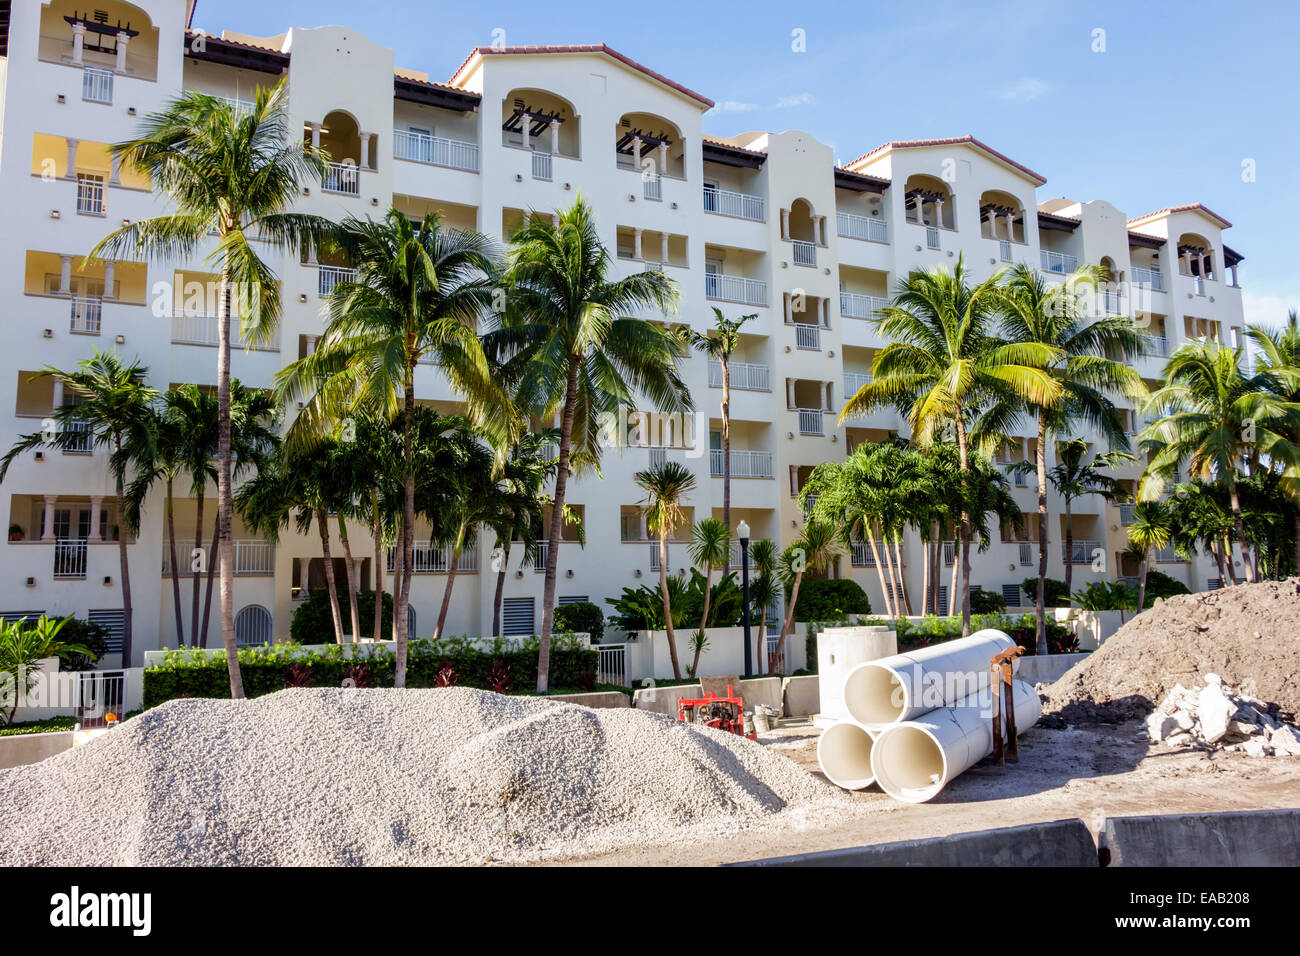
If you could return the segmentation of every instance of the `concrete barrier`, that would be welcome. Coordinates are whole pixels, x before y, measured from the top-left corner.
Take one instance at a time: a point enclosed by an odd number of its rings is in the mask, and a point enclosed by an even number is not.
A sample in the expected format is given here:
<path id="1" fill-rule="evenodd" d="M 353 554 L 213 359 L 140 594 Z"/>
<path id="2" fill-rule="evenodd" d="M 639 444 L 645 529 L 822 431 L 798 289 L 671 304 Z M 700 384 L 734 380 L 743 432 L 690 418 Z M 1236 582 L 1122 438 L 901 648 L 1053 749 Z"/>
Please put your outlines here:
<path id="1" fill-rule="evenodd" d="M 810 716 L 818 712 L 820 692 L 820 684 L 818 675 L 801 676 L 785 678 L 782 685 L 783 715 L 787 717 Z"/>
<path id="2" fill-rule="evenodd" d="M 631 706 L 630 698 L 624 693 L 617 691 L 597 692 L 556 695 L 551 695 L 550 699 L 568 702 L 592 708 L 601 708 L 605 709 L 618 708 L 627 708 Z"/>
<path id="3" fill-rule="evenodd" d="M 1285 809 L 1216 813 L 1118 817 L 1107 818 L 1100 834 L 1101 858 L 1111 866 L 1182 866 L 1186 867 L 1293 866 L 1300 855 L 1300 809 Z"/>
<path id="4" fill-rule="evenodd" d="M 73 747 L 73 731 L 65 731 L 0 737 L 0 769 L 5 769 L 35 763 Z"/>
<path id="5" fill-rule="evenodd" d="M 1024 656 L 1019 659 L 1018 678 L 1031 684 L 1040 683 L 1054 683 L 1076 664 L 1088 657 L 1087 653 Z"/>
<path id="6" fill-rule="evenodd" d="M 693 684 L 639 689 L 635 691 L 632 706 L 639 709 L 676 716 L 678 709 L 678 701 L 684 698 L 698 698 L 703 696 L 701 684 Z M 782 679 L 777 677 L 740 680 L 737 690 L 744 699 L 747 711 L 757 703 L 776 708 L 782 707 Z"/>
<path id="7" fill-rule="evenodd" d="M 729 864 L 735 866 L 821 867 L 902 866 L 925 867 L 978 866 L 1058 866 L 1095 867 L 1099 865 L 1096 845 L 1086 825 L 1079 818 L 1060 821 L 954 834 L 944 837 L 906 841 L 765 859 Z"/>

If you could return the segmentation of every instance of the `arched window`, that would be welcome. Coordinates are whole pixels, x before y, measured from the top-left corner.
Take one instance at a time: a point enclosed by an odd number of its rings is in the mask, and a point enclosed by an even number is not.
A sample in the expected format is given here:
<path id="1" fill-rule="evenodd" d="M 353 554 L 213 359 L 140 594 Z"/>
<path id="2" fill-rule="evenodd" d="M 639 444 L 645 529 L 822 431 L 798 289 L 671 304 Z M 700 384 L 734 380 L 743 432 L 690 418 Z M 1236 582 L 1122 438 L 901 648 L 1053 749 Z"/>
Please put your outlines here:
<path id="1" fill-rule="evenodd" d="M 408 605 L 408 640 L 416 640 L 417 626 L 416 622 L 417 617 L 415 608 Z"/>
<path id="2" fill-rule="evenodd" d="M 252 646 L 272 643 L 273 620 L 271 612 L 261 605 L 247 605 L 237 613 L 234 623 L 236 642 L 238 646 Z"/>

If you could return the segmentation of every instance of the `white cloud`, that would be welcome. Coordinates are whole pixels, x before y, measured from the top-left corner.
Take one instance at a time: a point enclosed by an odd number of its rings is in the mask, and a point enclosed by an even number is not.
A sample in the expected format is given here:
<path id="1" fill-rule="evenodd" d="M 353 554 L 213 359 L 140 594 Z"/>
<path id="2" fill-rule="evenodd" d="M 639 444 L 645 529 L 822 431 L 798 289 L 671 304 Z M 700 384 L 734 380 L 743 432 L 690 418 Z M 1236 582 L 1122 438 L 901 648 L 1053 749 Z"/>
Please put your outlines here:
<path id="1" fill-rule="evenodd" d="M 1275 327 L 1282 325 L 1286 320 L 1289 310 L 1295 309 L 1300 310 L 1300 293 L 1289 296 L 1260 295 L 1242 291 L 1242 303 L 1244 316 L 1246 323 Z"/>
<path id="2" fill-rule="evenodd" d="M 796 95 L 781 97 L 774 106 L 775 109 L 783 109 L 812 104 L 813 98 L 812 94 L 805 92 Z"/>
<path id="3" fill-rule="evenodd" d="M 727 100 L 718 104 L 717 108 L 724 112 L 751 112 L 759 109 L 759 105 L 754 103 Z"/>
<path id="4" fill-rule="evenodd" d="M 1000 99 L 1019 102 L 1029 102 L 1042 98 L 1050 89 L 1048 85 L 1040 79 L 1031 77 L 1022 79 L 1004 87 L 997 94 Z"/>

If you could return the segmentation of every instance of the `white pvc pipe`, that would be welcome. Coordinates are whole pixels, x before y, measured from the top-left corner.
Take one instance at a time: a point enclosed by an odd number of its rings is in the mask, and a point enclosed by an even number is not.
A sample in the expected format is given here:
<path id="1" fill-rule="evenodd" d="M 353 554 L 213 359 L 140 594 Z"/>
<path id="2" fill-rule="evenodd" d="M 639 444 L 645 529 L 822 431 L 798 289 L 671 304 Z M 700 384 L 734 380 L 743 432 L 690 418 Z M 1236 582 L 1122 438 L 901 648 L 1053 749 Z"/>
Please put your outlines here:
<path id="1" fill-rule="evenodd" d="M 955 705 L 934 711 L 918 719 L 892 725 L 878 734 L 871 755 L 873 776 L 881 788 L 896 799 L 909 803 L 920 803 L 933 799 L 952 779 L 993 752 L 990 694 L 987 689 Z M 1030 684 L 1016 680 L 1012 684 L 1017 732 L 1022 733 L 1035 724 L 1042 711 L 1037 693 Z"/>
<path id="2" fill-rule="evenodd" d="M 964 638 L 865 663 L 854 668 L 845 680 L 843 696 L 846 709 L 853 720 L 874 730 L 917 717 L 937 708 L 949 706 L 988 687 L 990 661 L 995 655 L 1016 646 L 1016 642 L 1000 630 L 986 629 Z"/>
<path id="3" fill-rule="evenodd" d="M 823 772 L 830 781 L 845 789 L 860 790 L 871 786 L 874 780 L 871 763 L 874 736 L 870 731 L 851 721 L 840 721 L 825 729 L 819 740 L 817 751 L 819 763 Z"/>

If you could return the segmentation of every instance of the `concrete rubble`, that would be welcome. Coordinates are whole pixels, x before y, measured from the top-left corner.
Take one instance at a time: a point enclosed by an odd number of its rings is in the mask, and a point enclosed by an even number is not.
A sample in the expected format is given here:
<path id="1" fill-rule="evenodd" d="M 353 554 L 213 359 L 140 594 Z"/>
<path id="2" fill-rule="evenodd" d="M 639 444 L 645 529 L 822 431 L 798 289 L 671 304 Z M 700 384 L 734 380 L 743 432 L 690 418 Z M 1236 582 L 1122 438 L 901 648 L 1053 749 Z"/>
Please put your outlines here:
<path id="1" fill-rule="evenodd" d="M 1253 684 L 1248 680 L 1234 691 L 1218 674 L 1209 673 L 1204 676 L 1205 686 L 1197 690 L 1176 684 L 1146 721 L 1145 735 L 1154 743 L 1164 743 L 1171 747 L 1198 747 L 1245 753 L 1251 756 L 1300 756 L 1300 730 L 1277 718 L 1278 706 L 1255 698 Z"/>

